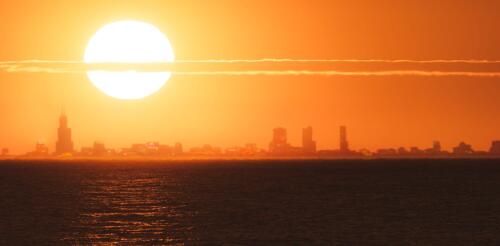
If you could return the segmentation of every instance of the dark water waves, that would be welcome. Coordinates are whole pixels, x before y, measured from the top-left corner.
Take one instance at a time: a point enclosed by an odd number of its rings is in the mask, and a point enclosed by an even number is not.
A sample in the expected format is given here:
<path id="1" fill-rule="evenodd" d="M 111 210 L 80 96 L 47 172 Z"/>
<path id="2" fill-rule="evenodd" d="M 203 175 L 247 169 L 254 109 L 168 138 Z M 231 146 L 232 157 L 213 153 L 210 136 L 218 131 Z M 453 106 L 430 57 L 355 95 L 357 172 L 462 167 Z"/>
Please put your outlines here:
<path id="1" fill-rule="evenodd" d="M 197 162 L 158 163 L 94 163 L 6 162 L 0 163 L 0 245 L 80 245 L 95 244 L 148 245 L 178 244 L 281 245 L 353 245 L 498 245 L 500 241 L 500 162 L 493 160 L 442 160 L 398 161 L 379 161 Z"/>

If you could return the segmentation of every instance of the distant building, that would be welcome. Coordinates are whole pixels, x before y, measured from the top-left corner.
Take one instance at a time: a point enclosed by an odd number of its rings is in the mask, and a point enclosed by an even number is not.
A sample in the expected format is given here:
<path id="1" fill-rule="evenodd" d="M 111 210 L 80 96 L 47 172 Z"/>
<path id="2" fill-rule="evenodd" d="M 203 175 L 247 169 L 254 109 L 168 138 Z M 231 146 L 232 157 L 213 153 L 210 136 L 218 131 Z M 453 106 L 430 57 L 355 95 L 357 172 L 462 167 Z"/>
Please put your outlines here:
<path id="1" fill-rule="evenodd" d="M 1 152 L 1 156 L 7 156 L 9 153 L 9 149 L 7 148 L 2 148 Z"/>
<path id="2" fill-rule="evenodd" d="M 242 156 L 240 157 L 247 156 L 253 156 L 257 154 L 258 153 L 258 149 L 256 144 L 252 143 L 248 143 L 244 145 L 246 146 L 240 146 L 230 147 L 225 149 L 225 154 L 229 156 Z"/>
<path id="3" fill-rule="evenodd" d="M 289 148 L 289 144 L 287 142 L 287 132 L 285 128 L 280 127 L 278 128 L 273 129 L 273 138 L 269 146 L 269 152 L 273 154 L 284 154 L 288 153 Z"/>
<path id="4" fill-rule="evenodd" d="M 183 147 L 181 143 L 177 143 L 174 145 L 173 152 L 173 153 L 175 156 L 179 156 L 183 154 Z"/>
<path id="5" fill-rule="evenodd" d="M 35 152 L 38 154 L 43 155 L 47 155 L 49 154 L 49 150 L 47 146 L 45 144 L 41 143 L 37 143 L 36 145 Z"/>
<path id="6" fill-rule="evenodd" d="M 58 138 L 56 144 L 56 154 L 59 155 L 70 153 L 73 153 L 74 149 L 73 148 L 73 143 L 71 137 L 71 130 L 72 129 L 68 128 L 67 118 L 65 114 L 66 113 L 62 113 L 59 119 Z"/>
<path id="7" fill-rule="evenodd" d="M 316 152 L 316 143 L 313 139 L 313 130 L 311 126 L 304 128 L 302 132 L 302 149 L 304 153 L 308 154 L 312 154 Z"/>
<path id="8" fill-rule="evenodd" d="M 92 150 L 94 156 L 102 156 L 107 155 L 107 149 L 106 149 L 104 144 L 100 142 L 94 142 L 94 144 Z"/>
<path id="9" fill-rule="evenodd" d="M 36 157 L 46 157 L 49 155 L 49 151 L 48 147 L 44 144 L 39 142 L 37 142 L 35 146 L 35 150 L 31 152 L 27 153 L 27 156 Z"/>
<path id="10" fill-rule="evenodd" d="M 160 144 L 158 148 L 158 155 L 163 157 L 172 156 L 173 154 L 173 148 L 171 146 L 167 145 Z"/>
<path id="11" fill-rule="evenodd" d="M 435 141 L 433 142 L 433 146 L 432 151 L 433 149 L 434 153 L 438 153 L 442 152 L 441 144 L 440 141 Z"/>
<path id="12" fill-rule="evenodd" d="M 145 144 L 146 150 L 145 154 L 148 155 L 157 155 L 159 153 L 160 147 L 160 146 L 159 142 L 149 142 Z"/>
<path id="13" fill-rule="evenodd" d="M 130 148 L 123 148 L 119 154 L 123 156 L 148 156 L 165 157 L 178 156 L 182 155 L 183 151 L 182 145 L 179 143 L 177 143 L 173 146 L 162 144 L 158 142 L 148 142 L 144 144 L 132 144 Z M 111 150 L 107 149 L 108 154 L 112 155 Z"/>
<path id="14" fill-rule="evenodd" d="M 466 155 L 473 154 L 474 152 L 474 151 L 471 146 L 472 145 L 467 144 L 463 142 L 461 142 L 458 146 L 453 148 L 453 154 L 458 155 Z"/>
<path id="15" fill-rule="evenodd" d="M 496 140 L 498 141 L 493 141 L 490 148 L 489 153 L 492 154 L 496 155 L 500 155 L 500 140 Z"/>
<path id="16" fill-rule="evenodd" d="M 225 155 L 230 156 L 239 156 L 243 155 L 244 151 L 245 150 L 241 147 L 230 147 L 225 149 Z"/>
<path id="17" fill-rule="evenodd" d="M 376 155 L 379 156 L 396 156 L 398 152 L 396 149 L 390 148 L 388 149 L 381 149 L 377 150 Z"/>
<path id="18" fill-rule="evenodd" d="M 144 155 L 146 154 L 146 150 L 147 148 L 145 144 L 132 144 L 131 149 L 130 147 L 130 152 L 132 152 L 134 154 L 140 155 Z"/>
<path id="19" fill-rule="evenodd" d="M 410 150 L 410 154 L 413 155 L 423 155 L 425 152 L 417 147 L 411 147 Z"/>
<path id="20" fill-rule="evenodd" d="M 408 155 L 409 153 L 409 152 L 406 148 L 402 147 L 400 147 L 399 149 L 398 147 L 397 154 L 400 155 Z"/>
<path id="21" fill-rule="evenodd" d="M 194 147 L 189 150 L 189 154 L 191 155 L 198 156 L 217 156 L 221 155 L 222 152 L 220 148 L 219 147 L 215 147 L 209 144 L 206 144 L 201 147 Z"/>
<path id="22" fill-rule="evenodd" d="M 124 149 L 122 152 L 123 155 L 132 156 L 138 155 L 142 156 L 146 156 L 159 155 L 160 153 L 160 149 L 161 147 L 161 151 L 166 151 L 165 146 L 161 146 L 158 142 L 148 142 L 144 144 L 132 144 L 131 148 L 127 149 Z"/>
<path id="23" fill-rule="evenodd" d="M 246 144 L 245 145 L 245 152 L 249 155 L 254 155 L 258 153 L 258 149 L 257 144 L 253 143 L 248 143 Z"/>
<path id="24" fill-rule="evenodd" d="M 430 148 L 425 149 L 425 154 L 428 155 L 438 155 L 443 153 L 441 147 L 441 145 L 439 141 L 434 141 L 433 144 L 434 145 Z"/>
<path id="25" fill-rule="evenodd" d="M 93 154 L 93 148 L 91 147 L 82 147 L 80 152 L 79 155 L 82 156 L 92 156 Z"/>
<path id="26" fill-rule="evenodd" d="M 360 156 L 372 156 L 373 154 L 371 151 L 365 148 L 364 148 L 360 150 L 359 151 Z"/>
<path id="27" fill-rule="evenodd" d="M 349 145 L 347 139 L 347 133 L 346 126 L 340 126 L 340 153 L 343 154 L 348 153 L 350 152 L 349 147 Z"/>

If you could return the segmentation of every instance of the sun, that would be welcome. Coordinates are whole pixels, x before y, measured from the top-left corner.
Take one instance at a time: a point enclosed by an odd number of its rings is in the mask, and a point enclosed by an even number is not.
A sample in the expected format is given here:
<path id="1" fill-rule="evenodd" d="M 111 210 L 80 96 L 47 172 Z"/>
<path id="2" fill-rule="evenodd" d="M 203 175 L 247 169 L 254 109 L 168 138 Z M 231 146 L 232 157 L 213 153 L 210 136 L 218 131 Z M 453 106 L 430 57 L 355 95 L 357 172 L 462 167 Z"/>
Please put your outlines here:
<path id="1" fill-rule="evenodd" d="M 91 38 L 86 48 L 84 56 L 84 62 L 88 64 L 97 63 L 140 63 L 173 62 L 175 58 L 173 50 L 169 40 L 158 28 L 151 24 L 139 21 L 128 21 L 119 21 L 108 24 L 99 29 Z M 115 72 L 100 70 L 93 70 L 87 72 L 89 79 L 99 90 L 108 95 L 115 98 L 128 100 L 139 99 L 146 97 L 160 90 L 171 76 L 171 72 L 151 72 L 123 71 Z"/>

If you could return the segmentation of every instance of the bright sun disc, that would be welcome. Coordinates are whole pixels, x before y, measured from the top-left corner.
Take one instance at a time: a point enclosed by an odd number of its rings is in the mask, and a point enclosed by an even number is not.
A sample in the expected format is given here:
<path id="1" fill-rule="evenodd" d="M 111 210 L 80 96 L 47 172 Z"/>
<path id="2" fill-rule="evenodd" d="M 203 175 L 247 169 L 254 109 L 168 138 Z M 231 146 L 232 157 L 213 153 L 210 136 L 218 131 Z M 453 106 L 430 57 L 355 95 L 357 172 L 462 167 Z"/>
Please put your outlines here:
<path id="1" fill-rule="evenodd" d="M 166 36 L 158 29 L 152 25 L 144 22 L 134 21 L 119 21 L 107 25 L 98 30 L 92 37 L 87 46 L 84 57 L 84 62 L 89 64 L 94 63 L 138 63 L 174 62 L 174 54 L 170 43 Z M 99 71 L 88 71 L 87 74 L 91 82 L 100 90 L 109 96 L 121 99 L 138 99 L 146 97 L 158 91 L 166 82 L 171 76 L 171 72 L 147 72 L 125 71 L 121 72 Z"/>

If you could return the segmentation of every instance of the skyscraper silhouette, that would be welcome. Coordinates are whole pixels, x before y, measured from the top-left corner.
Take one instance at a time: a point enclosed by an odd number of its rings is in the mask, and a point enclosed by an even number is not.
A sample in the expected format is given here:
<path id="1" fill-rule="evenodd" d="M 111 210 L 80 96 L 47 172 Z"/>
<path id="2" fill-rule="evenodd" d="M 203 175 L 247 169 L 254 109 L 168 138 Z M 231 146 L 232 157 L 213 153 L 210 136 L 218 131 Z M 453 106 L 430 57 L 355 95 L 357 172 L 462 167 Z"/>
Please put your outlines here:
<path id="1" fill-rule="evenodd" d="M 316 143 L 313 139 L 313 130 L 311 126 L 304 128 L 302 134 L 302 146 L 303 152 L 307 154 L 311 154 L 316 152 Z"/>
<path id="2" fill-rule="evenodd" d="M 56 152 L 54 152 L 58 155 L 70 153 L 74 152 L 73 147 L 73 143 L 71 137 L 71 130 L 68 126 L 67 121 L 67 117 L 66 115 L 63 111 L 59 119 L 58 138 L 56 144 Z"/>
<path id="3" fill-rule="evenodd" d="M 440 141 L 434 141 L 433 144 L 433 148 L 431 149 L 435 152 L 433 153 L 440 153 L 441 151 L 441 145 Z"/>
<path id="4" fill-rule="evenodd" d="M 498 141 L 493 141 L 492 143 L 489 151 L 491 154 L 500 155 L 500 141 L 496 140 Z"/>
<path id="5" fill-rule="evenodd" d="M 284 154 L 288 152 L 289 148 L 289 146 L 287 142 L 287 130 L 284 128 L 278 127 L 280 128 L 277 128 L 273 129 L 273 138 L 269 146 L 269 151 L 270 153 L 279 154 Z"/>
<path id="6" fill-rule="evenodd" d="M 340 153 L 347 153 L 349 152 L 349 148 L 347 139 L 347 135 L 346 126 L 340 126 Z"/>

